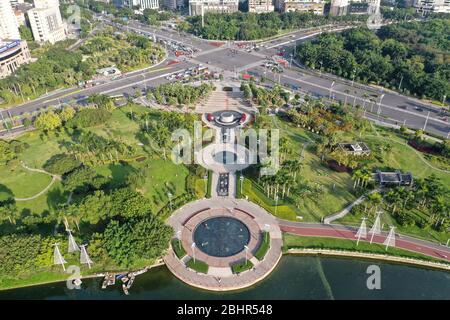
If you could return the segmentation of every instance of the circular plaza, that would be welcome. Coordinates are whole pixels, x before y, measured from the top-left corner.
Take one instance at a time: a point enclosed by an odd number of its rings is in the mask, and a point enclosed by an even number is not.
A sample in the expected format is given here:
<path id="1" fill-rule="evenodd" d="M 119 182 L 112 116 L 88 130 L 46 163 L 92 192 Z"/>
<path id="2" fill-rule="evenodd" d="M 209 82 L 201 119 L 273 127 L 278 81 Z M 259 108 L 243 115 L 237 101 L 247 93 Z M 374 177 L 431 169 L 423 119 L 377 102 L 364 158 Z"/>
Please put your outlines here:
<path id="1" fill-rule="evenodd" d="M 282 243 L 281 232 L 276 219 L 259 206 L 243 199 L 222 198 L 199 200 L 188 204 L 178 210 L 169 218 L 168 223 L 174 228 L 176 235 L 168 252 L 164 259 L 167 266 L 174 275 L 184 282 L 192 286 L 208 290 L 219 291 L 235 290 L 248 287 L 265 278 L 275 267 L 281 257 L 281 251 Z"/>

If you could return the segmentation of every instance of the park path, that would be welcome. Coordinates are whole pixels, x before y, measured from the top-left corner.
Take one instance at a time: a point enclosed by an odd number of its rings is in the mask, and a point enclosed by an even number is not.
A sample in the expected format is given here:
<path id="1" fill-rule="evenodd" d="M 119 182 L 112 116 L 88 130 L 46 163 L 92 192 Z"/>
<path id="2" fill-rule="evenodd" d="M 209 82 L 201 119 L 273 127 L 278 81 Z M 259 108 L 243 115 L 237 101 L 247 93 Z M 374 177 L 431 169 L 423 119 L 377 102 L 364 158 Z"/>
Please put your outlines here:
<path id="1" fill-rule="evenodd" d="M 29 171 L 34 172 L 42 173 L 51 176 L 52 178 L 51 182 L 46 186 L 43 190 L 31 197 L 23 198 L 14 198 L 15 201 L 26 201 L 33 200 L 39 197 L 47 192 L 57 180 L 61 180 L 61 177 L 58 175 L 52 174 L 42 169 L 31 168 L 27 166 L 22 162 L 21 164 L 23 168 Z"/>

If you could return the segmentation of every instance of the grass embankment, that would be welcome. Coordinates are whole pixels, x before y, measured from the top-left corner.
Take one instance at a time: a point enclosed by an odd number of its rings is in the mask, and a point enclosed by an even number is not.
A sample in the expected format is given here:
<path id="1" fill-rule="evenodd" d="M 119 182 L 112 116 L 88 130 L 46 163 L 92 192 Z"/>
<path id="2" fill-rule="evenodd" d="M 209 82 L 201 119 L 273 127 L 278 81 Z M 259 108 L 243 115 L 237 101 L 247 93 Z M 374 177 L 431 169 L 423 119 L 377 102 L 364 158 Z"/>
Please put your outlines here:
<path id="1" fill-rule="evenodd" d="M 231 266 L 232 271 L 234 274 L 238 274 L 248 270 L 251 270 L 253 267 L 254 266 L 252 262 L 248 260 L 246 261 L 244 261 L 236 263 Z"/>
<path id="2" fill-rule="evenodd" d="M 211 198 L 212 188 L 212 174 L 213 174 L 211 170 L 208 171 L 207 186 L 207 191 L 205 197 L 207 198 Z"/>
<path id="3" fill-rule="evenodd" d="M 187 254 L 182 245 L 180 240 L 175 238 L 171 242 L 172 248 L 174 251 L 176 255 L 179 259 L 182 259 Z"/>
<path id="4" fill-rule="evenodd" d="M 321 237 L 305 237 L 284 233 L 283 238 L 284 250 L 286 253 L 288 249 L 306 248 L 311 249 L 321 249 L 342 250 L 346 251 L 390 255 L 400 257 L 411 258 L 426 261 L 445 263 L 446 261 L 426 256 L 418 253 L 410 252 L 411 251 L 395 248 L 388 248 L 387 251 L 383 245 L 374 243 L 370 244 L 369 242 L 361 241 L 356 246 L 356 241 L 345 239 L 341 239 Z"/>
<path id="5" fill-rule="evenodd" d="M 197 259 L 190 259 L 186 264 L 187 267 L 201 273 L 207 274 L 209 267 L 206 263 Z"/>
<path id="6" fill-rule="evenodd" d="M 262 240 L 260 245 L 254 255 L 259 261 L 262 261 L 270 248 L 270 234 L 267 232 L 263 232 L 262 235 Z"/>

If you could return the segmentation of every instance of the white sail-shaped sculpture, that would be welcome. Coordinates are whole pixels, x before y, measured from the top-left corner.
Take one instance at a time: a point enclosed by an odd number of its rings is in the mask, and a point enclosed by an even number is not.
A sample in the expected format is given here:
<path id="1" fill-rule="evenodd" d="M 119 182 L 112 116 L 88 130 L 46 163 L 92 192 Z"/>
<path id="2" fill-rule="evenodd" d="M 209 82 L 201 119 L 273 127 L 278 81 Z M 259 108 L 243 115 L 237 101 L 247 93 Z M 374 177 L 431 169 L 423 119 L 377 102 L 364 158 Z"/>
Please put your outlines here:
<path id="1" fill-rule="evenodd" d="M 65 267 L 64 264 L 67 263 L 63 256 L 61 254 L 58 245 L 58 243 L 55 243 L 54 246 L 55 247 L 54 252 L 54 264 L 57 265 L 59 264 L 62 265 L 64 271 L 65 271 Z"/>
<path id="2" fill-rule="evenodd" d="M 69 234 L 68 243 L 68 252 L 71 253 L 78 251 L 80 251 L 80 249 L 75 240 L 70 230 L 67 230 L 68 234 Z"/>
<path id="3" fill-rule="evenodd" d="M 367 233 L 366 222 L 365 223 L 366 218 L 362 218 L 362 221 L 360 226 L 355 236 L 355 237 L 359 238 L 357 240 L 357 245 L 358 245 L 361 238 L 365 238 L 367 237 Z"/>
<path id="4" fill-rule="evenodd" d="M 371 234 L 371 237 L 370 244 L 371 242 L 372 244 L 375 233 L 377 235 L 381 234 L 381 228 L 380 213 L 378 213 L 374 223 L 370 230 L 369 229 L 369 234 Z"/>
<path id="5" fill-rule="evenodd" d="M 390 246 L 394 247 L 395 245 L 395 227 L 391 226 L 390 229 L 390 231 L 387 238 L 386 239 L 383 244 L 386 245 L 386 251 Z"/>
<path id="6" fill-rule="evenodd" d="M 81 245 L 80 262 L 82 264 L 88 264 L 89 269 L 91 268 L 91 264 L 93 264 L 93 262 L 90 258 L 86 250 L 86 245 Z"/>

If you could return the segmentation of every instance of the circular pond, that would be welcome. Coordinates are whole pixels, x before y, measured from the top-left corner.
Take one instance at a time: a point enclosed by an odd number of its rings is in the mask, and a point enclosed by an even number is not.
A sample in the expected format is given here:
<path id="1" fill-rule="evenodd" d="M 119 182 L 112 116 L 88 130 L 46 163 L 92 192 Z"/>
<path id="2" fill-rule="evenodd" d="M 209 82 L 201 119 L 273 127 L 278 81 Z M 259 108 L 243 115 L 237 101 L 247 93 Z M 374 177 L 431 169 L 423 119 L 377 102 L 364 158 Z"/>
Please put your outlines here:
<path id="1" fill-rule="evenodd" d="M 232 256 L 244 250 L 244 246 L 248 244 L 250 240 L 250 231 L 244 223 L 237 219 L 230 217 L 220 216 L 222 217 L 215 217 L 205 220 L 197 225 L 193 235 L 193 239 L 198 249 L 211 256 L 220 257 L 227 257 Z"/>

